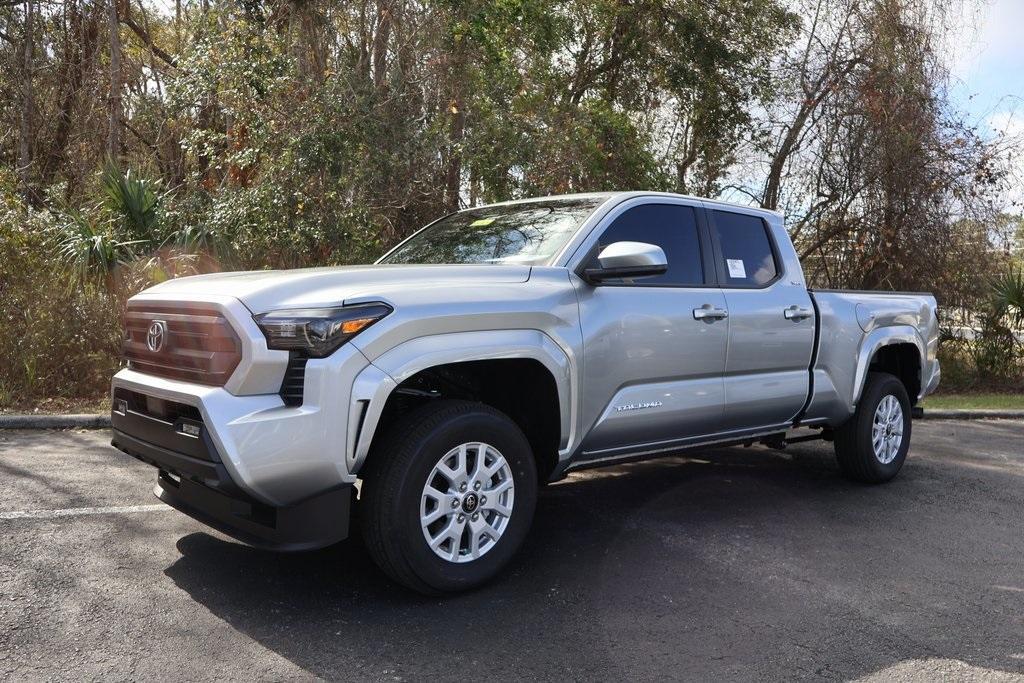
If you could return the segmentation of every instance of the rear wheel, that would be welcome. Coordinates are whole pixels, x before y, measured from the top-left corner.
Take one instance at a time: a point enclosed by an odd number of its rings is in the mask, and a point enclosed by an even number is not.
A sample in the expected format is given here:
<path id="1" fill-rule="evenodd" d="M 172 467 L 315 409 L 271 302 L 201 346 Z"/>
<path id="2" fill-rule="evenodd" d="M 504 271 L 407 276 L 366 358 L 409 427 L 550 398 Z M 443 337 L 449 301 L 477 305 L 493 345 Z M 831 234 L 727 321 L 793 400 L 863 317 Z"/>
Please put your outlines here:
<path id="1" fill-rule="evenodd" d="M 852 479 L 868 483 L 880 483 L 892 479 L 901 470 L 909 448 L 912 424 L 909 399 L 903 383 L 891 374 L 871 371 L 854 415 L 835 432 L 835 451 L 840 468 L 844 475 Z"/>
<path id="2" fill-rule="evenodd" d="M 364 536 L 373 559 L 394 580 L 421 593 L 432 594 L 465 590 L 485 582 L 499 572 L 519 548 L 530 526 L 537 498 L 537 472 L 528 442 L 516 424 L 500 412 L 480 403 L 444 400 L 432 402 L 414 411 L 389 428 L 389 432 L 369 457 L 361 491 L 361 517 Z"/>

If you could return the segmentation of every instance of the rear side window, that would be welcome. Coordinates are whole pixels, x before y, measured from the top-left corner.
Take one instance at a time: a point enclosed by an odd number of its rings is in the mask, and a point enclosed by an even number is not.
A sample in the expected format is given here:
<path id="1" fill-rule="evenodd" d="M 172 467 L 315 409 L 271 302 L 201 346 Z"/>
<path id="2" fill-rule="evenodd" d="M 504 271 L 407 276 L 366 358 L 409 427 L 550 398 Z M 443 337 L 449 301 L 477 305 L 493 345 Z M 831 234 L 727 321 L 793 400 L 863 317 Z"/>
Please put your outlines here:
<path id="1" fill-rule="evenodd" d="M 615 219 L 600 237 L 598 248 L 591 262 L 587 267 L 598 267 L 597 254 L 605 247 L 615 242 L 624 241 L 642 242 L 660 246 L 665 253 L 669 269 L 662 275 L 631 280 L 607 280 L 606 283 L 632 284 L 638 286 L 697 286 L 705 284 L 696 217 L 693 207 L 668 204 L 645 204 L 628 209 Z"/>
<path id="2" fill-rule="evenodd" d="M 721 249 L 725 276 L 724 286 L 761 286 L 771 281 L 777 276 L 778 270 L 765 222 L 758 217 L 725 211 L 713 211 L 713 228 Z"/>

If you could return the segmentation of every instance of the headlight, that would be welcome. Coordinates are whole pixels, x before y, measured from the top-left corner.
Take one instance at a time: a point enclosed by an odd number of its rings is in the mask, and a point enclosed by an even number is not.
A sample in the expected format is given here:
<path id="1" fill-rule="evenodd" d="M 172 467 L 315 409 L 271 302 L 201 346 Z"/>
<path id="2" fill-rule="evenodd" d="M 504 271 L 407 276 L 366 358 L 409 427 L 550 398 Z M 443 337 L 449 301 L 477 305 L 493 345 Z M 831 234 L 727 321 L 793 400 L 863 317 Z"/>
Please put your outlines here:
<path id="1" fill-rule="evenodd" d="M 391 312 L 392 308 L 384 304 L 364 305 L 326 308 L 292 309 L 274 311 L 254 316 L 256 322 L 266 336 L 268 347 L 272 349 L 305 352 L 309 357 L 320 358 L 328 356 L 354 336 Z"/>

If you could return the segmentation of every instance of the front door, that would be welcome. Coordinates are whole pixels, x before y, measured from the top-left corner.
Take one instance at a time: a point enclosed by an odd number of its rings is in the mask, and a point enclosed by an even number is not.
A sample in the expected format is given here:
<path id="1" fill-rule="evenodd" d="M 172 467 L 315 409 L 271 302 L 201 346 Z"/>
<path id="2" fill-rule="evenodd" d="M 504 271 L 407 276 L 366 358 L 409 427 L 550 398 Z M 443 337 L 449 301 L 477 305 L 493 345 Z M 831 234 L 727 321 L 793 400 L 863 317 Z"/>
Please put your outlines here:
<path id="1" fill-rule="evenodd" d="M 668 260 L 668 271 L 661 276 L 607 282 L 594 286 L 577 279 L 584 349 L 582 423 L 586 431 L 579 460 L 594 460 L 634 451 L 655 450 L 677 441 L 718 431 L 722 422 L 725 396 L 723 382 L 729 321 L 725 297 L 718 287 L 710 284 L 710 244 L 698 226 L 700 207 L 661 198 L 629 201 L 611 213 L 597 243 L 588 251 L 587 265 L 603 247 L 618 241 L 646 242 L 662 247 Z"/>

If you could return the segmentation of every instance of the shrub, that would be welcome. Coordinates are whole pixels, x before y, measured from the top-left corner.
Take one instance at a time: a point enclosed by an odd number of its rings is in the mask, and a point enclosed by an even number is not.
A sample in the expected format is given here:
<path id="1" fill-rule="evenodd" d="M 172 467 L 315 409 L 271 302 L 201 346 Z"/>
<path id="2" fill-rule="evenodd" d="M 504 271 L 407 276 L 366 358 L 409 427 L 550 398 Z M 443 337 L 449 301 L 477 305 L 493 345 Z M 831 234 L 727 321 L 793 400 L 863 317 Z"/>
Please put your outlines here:
<path id="1" fill-rule="evenodd" d="M 980 311 L 969 315 L 962 309 L 959 316 L 949 314 L 945 316 L 939 355 L 942 371 L 942 389 L 1021 390 L 1024 386 L 1024 341 L 1020 337 L 1024 316 L 1024 276 L 1019 269 L 1011 266 L 990 281 L 988 299 L 983 299 L 974 307 Z"/>
<path id="2" fill-rule="evenodd" d="M 89 398 L 101 396 L 107 391 L 110 376 L 116 371 L 120 337 L 121 298 L 106 292 L 105 285 L 77 278 L 59 255 L 55 241 L 58 228 L 51 213 L 29 210 L 8 192 L 0 198 L 0 287 L 0 406 L 26 405 L 44 397 Z"/>
<path id="3" fill-rule="evenodd" d="M 107 162 L 100 179 L 103 195 L 102 205 L 118 234 L 122 234 L 137 242 L 151 241 L 155 239 L 159 221 L 158 211 L 160 198 L 157 192 L 158 184 L 140 177 L 130 171 L 122 172 L 113 162 Z"/>
<path id="4" fill-rule="evenodd" d="M 1024 327 L 1024 268 L 1018 267 L 1011 267 L 996 278 L 993 284 L 994 296 L 994 303 L 997 310 L 1008 317 L 1015 327 Z"/>
<path id="5" fill-rule="evenodd" d="M 54 245 L 43 244 L 43 248 L 52 248 L 59 259 L 76 275 L 79 282 L 87 282 L 93 280 L 105 281 L 111 278 L 118 267 L 131 261 L 133 257 L 131 249 L 133 242 L 121 241 L 111 234 L 106 225 L 75 210 L 67 212 L 56 236 Z"/>

